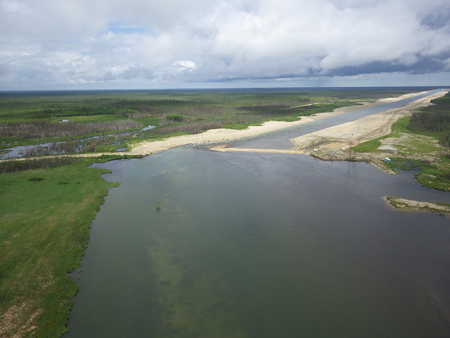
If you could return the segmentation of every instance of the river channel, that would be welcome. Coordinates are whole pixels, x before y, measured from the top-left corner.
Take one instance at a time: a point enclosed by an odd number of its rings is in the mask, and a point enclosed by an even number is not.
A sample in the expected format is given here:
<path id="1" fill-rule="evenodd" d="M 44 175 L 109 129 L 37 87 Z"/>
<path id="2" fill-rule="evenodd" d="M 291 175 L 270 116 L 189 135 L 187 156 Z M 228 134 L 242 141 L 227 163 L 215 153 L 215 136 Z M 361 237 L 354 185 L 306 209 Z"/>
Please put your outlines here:
<path id="1" fill-rule="evenodd" d="M 216 152 L 200 147 L 180 147 L 140 159 L 113 161 L 99 166 L 113 170 L 104 179 L 122 182 L 119 187 L 111 189 L 92 226 L 90 242 L 81 265 L 79 293 L 75 298 L 65 338 L 109 337 L 200 338 L 346 337 L 383 338 L 449 337 L 450 331 L 450 217 L 432 213 L 399 213 L 382 199 L 387 195 L 419 200 L 450 203 L 450 194 L 420 186 L 408 172 L 392 176 L 369 164 L 348 162 L 325 162 L 304 155 Z M 257 139 L 240 143 L 244 147 Z"/>

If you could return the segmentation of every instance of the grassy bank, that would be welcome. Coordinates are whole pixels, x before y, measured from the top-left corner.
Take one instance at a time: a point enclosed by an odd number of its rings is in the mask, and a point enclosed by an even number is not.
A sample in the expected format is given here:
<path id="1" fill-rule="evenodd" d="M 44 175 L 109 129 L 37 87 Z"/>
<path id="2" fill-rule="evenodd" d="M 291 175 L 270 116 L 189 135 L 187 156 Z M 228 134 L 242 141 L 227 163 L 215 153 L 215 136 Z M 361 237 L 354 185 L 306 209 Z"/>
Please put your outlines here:
<path id="1" fill-rule="evenodd" d="M 0 272 L 0 337 L 59 337 L 64 330 L 72 303 L 72 299 L 78 290 L 78 284 L 68 274 L 79 267 L 79 263 L 89 239 L 89 228 L 109 188 L 118 185 L 104 180 L 99 176 L 107 170 L 86 168 L 97 159 L 78 162 L 49 169 L 37 169 L 1 174 L 0 179 L 0 255 L 1 259 Z"/>

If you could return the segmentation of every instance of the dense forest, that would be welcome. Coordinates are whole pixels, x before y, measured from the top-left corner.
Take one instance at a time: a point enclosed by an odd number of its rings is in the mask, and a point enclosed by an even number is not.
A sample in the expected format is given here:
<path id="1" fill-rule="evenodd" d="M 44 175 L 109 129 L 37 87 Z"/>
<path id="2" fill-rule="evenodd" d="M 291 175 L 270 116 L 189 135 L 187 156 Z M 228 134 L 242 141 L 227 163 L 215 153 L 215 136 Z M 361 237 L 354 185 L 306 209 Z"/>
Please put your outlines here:
<path id="1" fill-rule="evenodd" d="M 407 128 L 412 131 L 438 134 L 440 144 L 446 147 L 450 147 L 450 92 L 444 96 L 432 101 L 433 104 L 420 110 L 420 111 L 413 113 Z"/>

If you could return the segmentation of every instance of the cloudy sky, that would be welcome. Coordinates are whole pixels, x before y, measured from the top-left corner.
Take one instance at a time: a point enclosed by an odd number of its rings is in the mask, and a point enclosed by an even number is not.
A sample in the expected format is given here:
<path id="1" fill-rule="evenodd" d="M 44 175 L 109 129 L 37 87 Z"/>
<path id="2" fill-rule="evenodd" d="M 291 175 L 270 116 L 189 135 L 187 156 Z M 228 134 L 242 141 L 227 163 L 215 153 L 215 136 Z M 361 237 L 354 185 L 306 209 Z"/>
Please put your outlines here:
<path id="1" fill-rule="evenodd" d="M 174 88 L 316 86 L 396 86 L 407 85 L 450 86 L 450 1 L 444 0 L 182 0 L 0 0 L 0 90 L 44 89 Z"/>

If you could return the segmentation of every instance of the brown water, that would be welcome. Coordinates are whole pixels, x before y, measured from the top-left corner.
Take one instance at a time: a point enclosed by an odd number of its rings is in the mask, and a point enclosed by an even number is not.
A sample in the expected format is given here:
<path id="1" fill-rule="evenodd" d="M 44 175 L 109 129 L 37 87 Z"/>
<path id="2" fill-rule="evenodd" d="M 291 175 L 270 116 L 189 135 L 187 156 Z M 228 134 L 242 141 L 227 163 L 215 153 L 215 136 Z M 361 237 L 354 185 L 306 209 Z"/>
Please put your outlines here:
<path id="1" fill-rule="evenodd" d="M 395 211 L 382 200 L 382 196 L 389 195 L 420 200 L 450 202 L 450 194 L 420 187 L 407 172 L 393 177 L 366 163 L 324 162 L 306 156 L 279 154 L 217 153 L 197 148 L 178 148 L 139 160 L 117 161 L 101 165 L 114 170 L 107 179 L 123 182 L 120 186 L 111 190 L 92 225 L 91 239 L 82 264 L 79 293 L 76 297 L 65 338 L 108 337 L 256 337 L 396 337 L 448 337 L 450 333 L 450 217 L 423 213 L 406 214 Z"/>

